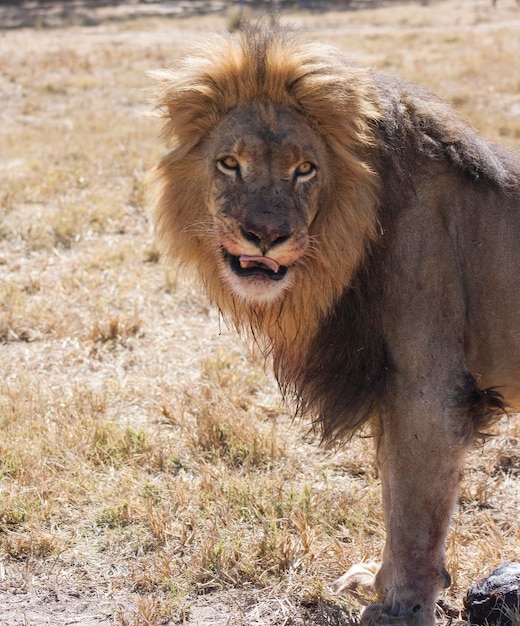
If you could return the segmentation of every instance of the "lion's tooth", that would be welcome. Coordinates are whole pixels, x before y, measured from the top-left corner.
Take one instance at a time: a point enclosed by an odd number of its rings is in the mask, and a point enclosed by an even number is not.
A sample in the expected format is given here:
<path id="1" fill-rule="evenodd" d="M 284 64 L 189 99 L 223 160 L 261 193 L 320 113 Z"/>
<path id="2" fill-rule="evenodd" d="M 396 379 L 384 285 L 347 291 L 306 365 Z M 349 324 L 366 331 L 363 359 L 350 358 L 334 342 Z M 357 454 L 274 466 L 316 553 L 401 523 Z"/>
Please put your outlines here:
<path id="1" fill-rule="evenodd" d="M 241 268 L 244 269 L 248 268 L 249 266 L 249 262 L 241 259 L 240 258 L 239 263 Z"/>

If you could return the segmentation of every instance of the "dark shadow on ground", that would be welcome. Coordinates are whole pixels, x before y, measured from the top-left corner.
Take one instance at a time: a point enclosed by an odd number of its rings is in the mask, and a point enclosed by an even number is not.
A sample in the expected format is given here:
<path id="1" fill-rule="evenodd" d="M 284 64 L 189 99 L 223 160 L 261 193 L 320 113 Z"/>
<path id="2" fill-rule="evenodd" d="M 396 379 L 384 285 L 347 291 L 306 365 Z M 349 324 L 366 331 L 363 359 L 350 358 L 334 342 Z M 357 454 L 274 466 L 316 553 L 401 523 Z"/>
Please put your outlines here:
<path id="1" fill-rule="evenodd" d="M 226 11 L 231 8 L 241 11 L 249 11 L 267 13 L 275 13 L 290 9 L 298 9 L 316 12 L 323 12 L 331 9 L 345 10 L 379 5 L 378 0 L 111 0 L 0 0 L 0 30 L 20 28 L 53 28 L 67 26 L 94 26 L 104 22 L 127 21 L 145 17 L 186 17 Z"/>

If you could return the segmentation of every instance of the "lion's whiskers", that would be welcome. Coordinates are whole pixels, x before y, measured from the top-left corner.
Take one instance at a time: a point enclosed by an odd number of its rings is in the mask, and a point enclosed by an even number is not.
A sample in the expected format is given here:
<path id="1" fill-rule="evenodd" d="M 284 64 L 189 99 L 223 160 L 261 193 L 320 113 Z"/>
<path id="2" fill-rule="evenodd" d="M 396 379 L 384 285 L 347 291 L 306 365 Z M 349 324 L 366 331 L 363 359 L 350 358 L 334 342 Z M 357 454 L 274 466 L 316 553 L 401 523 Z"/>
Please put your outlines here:
<path id="1" fill-rule="evenodd" d="M 211 220 L 206 221 L 202 220 L 197 222 L 190 224 L 183 229 L 183 233 L 190 235 L 199 235 L 208 237 L 214 237 L 214 226 Z"/>

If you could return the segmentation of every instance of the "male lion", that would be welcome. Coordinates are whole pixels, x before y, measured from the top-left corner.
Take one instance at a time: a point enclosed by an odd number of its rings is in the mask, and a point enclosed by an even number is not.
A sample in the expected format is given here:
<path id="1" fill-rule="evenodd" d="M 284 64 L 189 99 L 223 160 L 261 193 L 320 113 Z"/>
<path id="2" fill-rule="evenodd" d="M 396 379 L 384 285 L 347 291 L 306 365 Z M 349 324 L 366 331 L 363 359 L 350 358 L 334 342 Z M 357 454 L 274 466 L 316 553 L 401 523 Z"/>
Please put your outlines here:
<path id="1" fill-rule="evenodd" d="M 213 37 L 202 51 L 173 69 L 160 72 L 158 105 L 164 112 L 164 137 L 174 145 L 152 172 L 156 187 L 155 222 L 167 253 L 196 270 L 211 300 L 236 327 L 249 332 L 273 358 L 274 370 L 282 390 L 296 398 L 299 410 L 314 416 L 326 442 L 346 438 L 368 420 L 376 435 L 387 537 L 382 562 L 371 582 L 382 601 L 365 609 L 364 623 L 433 624 L 436 597 L 451 581 L 444 565 L 444 545 L 466 451 L 477 435 L 520 398 L 520 326 L 517 319 L 520 300 L 520 158 L 515 152 L 487 143 L 444 103 L 422 89 L 353 65 L 335 50 L 279 28 L 258 27 L 239 34 Z M 335 583 L 337 591 L 351 588 L 360 578 L 355 571 Z"/>

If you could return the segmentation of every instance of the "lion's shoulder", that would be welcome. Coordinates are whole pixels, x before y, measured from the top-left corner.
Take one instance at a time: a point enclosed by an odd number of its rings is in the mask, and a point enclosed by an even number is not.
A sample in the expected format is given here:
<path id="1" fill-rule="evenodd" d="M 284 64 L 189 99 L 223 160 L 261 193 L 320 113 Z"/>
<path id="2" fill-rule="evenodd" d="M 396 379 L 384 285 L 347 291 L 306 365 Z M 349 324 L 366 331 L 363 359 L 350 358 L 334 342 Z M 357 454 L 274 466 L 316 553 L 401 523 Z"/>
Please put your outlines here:
<path id="1" fill-rule="evenodd" d="M 404 171 L 411 172 L 418 157 L 446 162 L 471 179 L 492 185 L 503 190 L 516 185 L 518 168 L 520 157 L 516 152 L 491 143 L 477 133 L 470 123 L 446 102 L 421 86 L 410 83 L 402 79 L 374 73 L 374 82 L 377 87 L 381 112 L 378 128 L 381 139 L 381 148 L 385 159 L 389 158 Z"/>

